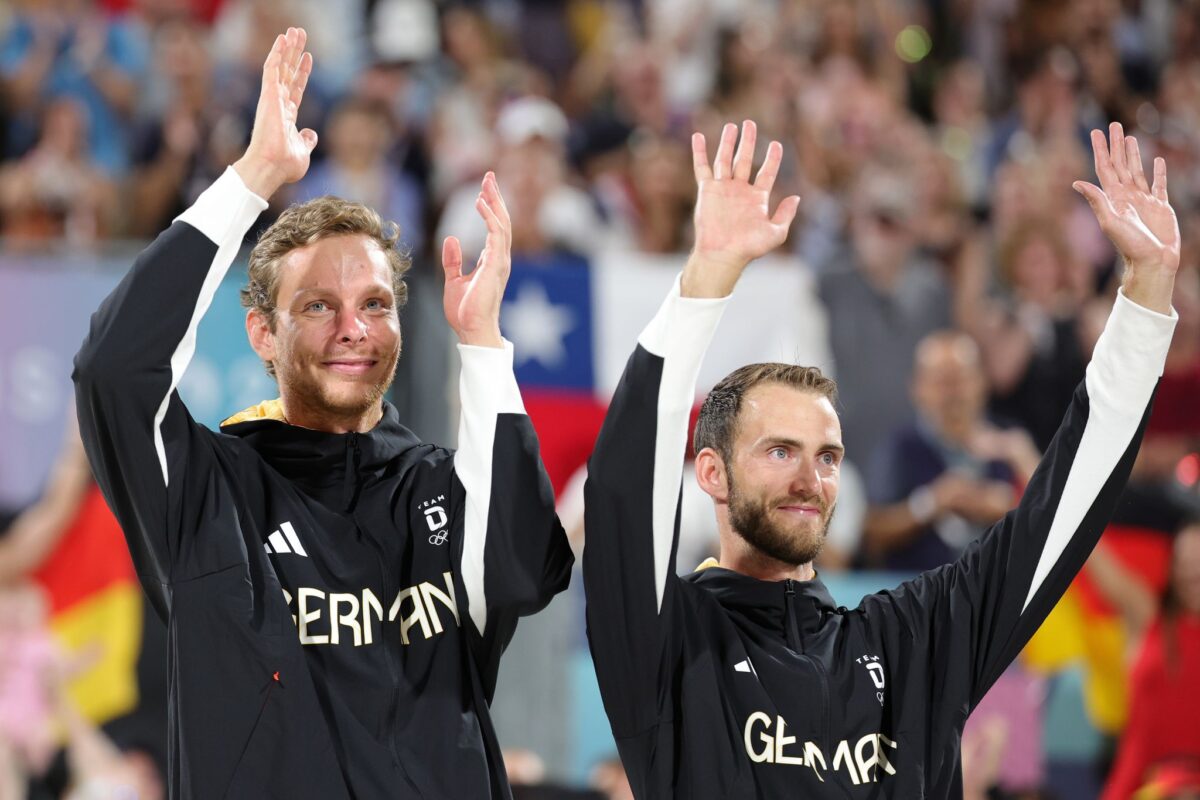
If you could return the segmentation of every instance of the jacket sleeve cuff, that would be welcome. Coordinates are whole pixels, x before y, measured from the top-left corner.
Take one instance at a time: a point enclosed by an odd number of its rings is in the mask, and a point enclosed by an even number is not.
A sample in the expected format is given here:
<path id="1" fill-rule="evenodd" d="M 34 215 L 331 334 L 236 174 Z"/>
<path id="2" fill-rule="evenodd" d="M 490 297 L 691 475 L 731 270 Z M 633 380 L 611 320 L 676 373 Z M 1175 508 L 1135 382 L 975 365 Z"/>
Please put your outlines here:
<path id="1" fill-rule="evenodd" d="M 710 343 L 731 296 L 720 298 L 686 298 L 681 295 L 681 275 L 676 278 L 671 290 L 656 314 L 639 337 L 638 342 L 648 352 L 664 358 L 678 358 L 688 362 L 699 364 Z"/>
<path id="2" fill-rule="evenodd" d="M 506 413 L 526 414 L 514 372 L 514 349 L 511 342 L 505 339 L 501 348 L 457 344 L 462 364 L 460 376 L 460 399 L 464 413 L 491 415 Z"/>
<path id="3" fill-rule="evenodd" d="M 177 217 L 175 221 L 182 221 L 196 228 L 210 240 L 219 244 L 235 236 L 239 241 L 251 227 L 256 219 L 267 208 L 268 202 L 249 190 L 231 165 L 215 182 L 198 197 L 195 203 Z"/>
<path id="4" fill-rule="evenodd" d="M 1096 345 L 1092 360 L 1088 367 L 1090 393 L 1102 396 L 1111 406 L 1128 409 L 1140 415 L 1163 372 L 1178 315 L 1173 308 L 1169 316 L 1150 310 L 1128 299 L 1122 290 L 1118 294 L 1113 310 Z"/>

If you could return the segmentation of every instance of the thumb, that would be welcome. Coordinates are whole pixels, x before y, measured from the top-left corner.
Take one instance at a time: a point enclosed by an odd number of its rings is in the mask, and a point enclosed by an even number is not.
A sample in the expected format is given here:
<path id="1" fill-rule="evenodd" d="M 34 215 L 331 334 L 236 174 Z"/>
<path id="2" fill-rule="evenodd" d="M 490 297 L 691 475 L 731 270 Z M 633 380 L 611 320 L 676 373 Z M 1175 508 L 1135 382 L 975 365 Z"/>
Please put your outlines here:
<path id="1" fill-rule="evenodd" d="M 318 135 L 312 128 L 306 128 L 298 132 L 309 153 L 313 151 L 317 144 L 318 140 Z"/>
<path id="2" fill-rule="evenodd" d="M 785 233 L 794 221 L 797 214 L 800 202 L 800 198 L 796 195 L 792 195 L 781 201 L 774 214 L 771 220 L 772 224 L 783 227 Z"/>
<path id="3" fill-rule="evenodd" d="M 1115 213 L 1107 196 L 1101 189 L 1093 184 L 1083 181 L 1075 181 L 1072 185 L 1073 189 L 1083 196 L 1088 203 L 1102 228 L 1106 226 L 1109 216 Z"/>
<path id="4" fill-rule="evenodd" d="M 449 235 L 444 241 L 442 251 L 442 264 L 446 282 L 449 283 L 460 278 L 462 274 L 462 251 L 458 238 Z"/>

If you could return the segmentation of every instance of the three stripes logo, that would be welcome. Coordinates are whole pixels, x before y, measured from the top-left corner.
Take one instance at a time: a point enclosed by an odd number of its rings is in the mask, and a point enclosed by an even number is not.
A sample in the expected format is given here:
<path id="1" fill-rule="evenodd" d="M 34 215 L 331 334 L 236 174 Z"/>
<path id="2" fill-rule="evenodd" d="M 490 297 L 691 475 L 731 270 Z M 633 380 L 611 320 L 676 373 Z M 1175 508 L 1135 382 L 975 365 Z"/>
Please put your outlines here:
<path id="1" fill-rule="evenodd" d="M 268 554 L 294 554 L 304 557 L 308 557 L 291 523 L 286 521 L 281 524 L 279 529 L 272 532 L 268 537 L 268 541 L 263 544 Z"/>

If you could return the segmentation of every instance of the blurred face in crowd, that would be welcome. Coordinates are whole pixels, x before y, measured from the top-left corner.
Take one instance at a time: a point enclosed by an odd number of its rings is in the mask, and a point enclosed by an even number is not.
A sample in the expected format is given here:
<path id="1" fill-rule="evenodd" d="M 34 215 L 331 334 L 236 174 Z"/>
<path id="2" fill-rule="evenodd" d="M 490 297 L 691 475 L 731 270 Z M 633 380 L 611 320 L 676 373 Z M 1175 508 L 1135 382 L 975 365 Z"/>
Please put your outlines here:
<path id="1" fill-rule="evenodd" d="M 728 512 L 732 529 L 757 550 L 776 560 L 796 567 L 811 561 L 821 549 L 837 498 L 840 465 L 843 454 L 840 421 L 828 397 L 772 381 L 754 386 L 745 395 L 738 415 L 726 477 Z"/>
<path id="2" fill-rule="evenodd" d="M 1010 269 L 1011 278 L 1015 288 L 1022 299 L 1050 309 L 1058 302 L 1068 281 L 1068 265 L 1063 262 L 1062 253 L 1056 245 L 1044 236 L 1033 235 L 1017 246 L 1013 254 Z"/>
<path id="3" fill-rule="evenodd" d="M 334 162 L 345 169 L 360 170 L 370 168 L 384 158 L 391 142 L 388 120 L 383 114 L 363 106 L 349 106 L 337 111 L 330 122 L 326 134 L 330 148 L 330 155 Z"/>
<path id="4" fill-rule="evenodd" d="M 63 97 L 51 102 L 44 112 L 42 138 L 40 146 L 66 158 L 74 159 L 83 155 L 86 145 L 88 123 L 86 112 L 75 100 Z"/>
<path id="5" fill-rule="evenodd" d="M 273 331 L 262 318 L 249 326 L 252 345 L 260 357 L 273 363 L 288 418 L 315 420 L 336 430 L 338 420 L 358 418 L 377 407 L 392 381 L 400 351 L 401 336 L 388 259 L 376 243 L 361 234 L 329 237 L 288 253 L 280 264 L 274 327 Z"/>
<path id="6" fill-rule="evenodd" d="M 1176 537 L 1172 566 L 1174 590 L 1183 609 L 1193 614 L 1200 614 L 1200 523 L 1185 527 Z"/>
<path id="7" fill-rule="evenodd" d="M 159 72 L 180 83 L 207 82 L 211 69 L 211 57 L 208 51 L 202 29 L 194 23 L 178 20 L 173 20 L 163 24 L 156 36 L 156 62 Z"/>
<path id="8" fill-rule="evenodd" d="M 976 344 L 967 335 L 951 332 L 938 332 L 926 337 L 917 347 L 912 384 L 912 394 L 915 406 L 925 419 L 931 423 L 941 436 L 951 441 L 964 442 L 980 421 L 986 396 L 986 381 Z"/>
<path id="9" fill-rule="evenodd" d="M 565 164 L 561 148 L 558 143 L 539 136 L 532 136 L 518 143 L 507 145 L 498 158 L 496 171 L 499 182 L 503 185 L 514 228 L 537 223 L 538 210 L 546 196 L 562 182 L 565 170 Z"/>
<path id="10" fill-rule="evenodd" d="M 910 216 L 912 197 L 905 198 L 898 180 L 892 177 L 884 178 L 866 177 L 856 192 L 851 227 L 852 243 L 861 265 L 873 280 L 886 282 L 895 277 L 909 258 L 916 242 Z"/>

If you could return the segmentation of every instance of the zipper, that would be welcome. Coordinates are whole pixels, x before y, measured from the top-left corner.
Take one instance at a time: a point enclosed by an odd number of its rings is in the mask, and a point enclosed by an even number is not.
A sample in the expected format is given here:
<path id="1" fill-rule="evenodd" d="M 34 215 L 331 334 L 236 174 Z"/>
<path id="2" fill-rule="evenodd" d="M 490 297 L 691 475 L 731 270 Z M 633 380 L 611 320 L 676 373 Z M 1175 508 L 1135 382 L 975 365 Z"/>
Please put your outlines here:
<path id="1" fill-rule="evenodd" d="M 785 586 L 785 614 L 787 622 L 785 629 L 785 634 L 789 647 L 798 654 L 804 654 L 804 649 L 800 639 L 794 606 L 795 598 L 795 581 L 789 578 L 784 580 Z"/>
<path id="2" fill-rule="evenodd" d="M 787 621 L 785 632 L 790 647 L 801 658 L 809 662 L 817 674 L 821 701 L 821 727 L 823 742 L 823 751 L 829 759 L 833 758 L 831 730 L 831 706 L 828 671 L 818 657 L 807 654 L 804 650 L 799 632 L 795 607 L 795 580 L 785 578 L 785 606 Z"/>

